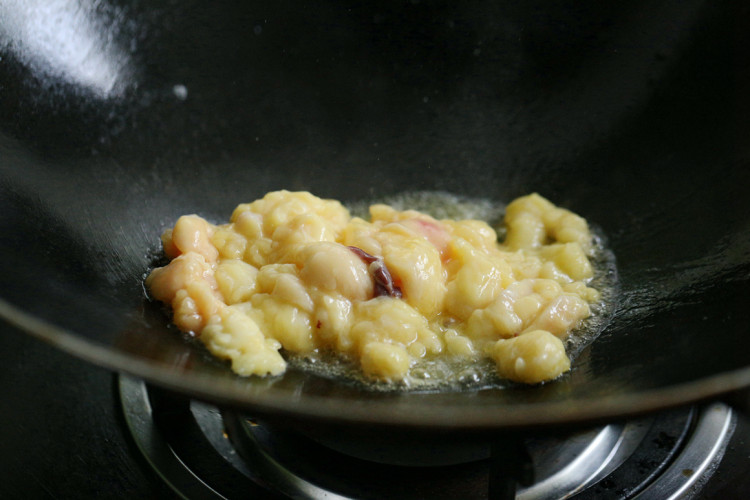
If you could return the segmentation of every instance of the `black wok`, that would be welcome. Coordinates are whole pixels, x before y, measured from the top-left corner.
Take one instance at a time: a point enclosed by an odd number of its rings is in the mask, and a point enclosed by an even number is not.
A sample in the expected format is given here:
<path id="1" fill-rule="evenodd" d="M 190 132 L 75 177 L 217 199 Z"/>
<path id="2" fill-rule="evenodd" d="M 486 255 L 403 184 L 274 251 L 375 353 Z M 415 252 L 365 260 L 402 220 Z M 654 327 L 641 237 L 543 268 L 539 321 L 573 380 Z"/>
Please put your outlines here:
<path id="1" fill-rule="evenodd" d="M 721 395 L 750 386 L 750 185 L 748 137 L 748 9 L 742 2 L 674 1 L 615 3 L 594 1 L 412 2 L 54 2 L 3 2 L 0 11 L 0 314 L 6 321 L 81 358 L 182 393 L 267 416 L 428 429 L 494 430 L 588 421 L 634 414 Z M 159 253 L 159 233 L 184 213 L 198 213 L 215 222 L 225 221 L 235 205 L 283 188 L 351 202 L 415 190 L 438 190 L 503 202 L 534 191 L 586 217 L 605 234 L 618 262 L 620 287 L 614 316 L 596 341 L 579 355 L 570 374 L 543 386 L 431 394 L 376 393 L 291 370 L 279 379 L 240 378 L 187 342 L 169 324 L 163 310 L 147 300 L 141 281 Z"/>

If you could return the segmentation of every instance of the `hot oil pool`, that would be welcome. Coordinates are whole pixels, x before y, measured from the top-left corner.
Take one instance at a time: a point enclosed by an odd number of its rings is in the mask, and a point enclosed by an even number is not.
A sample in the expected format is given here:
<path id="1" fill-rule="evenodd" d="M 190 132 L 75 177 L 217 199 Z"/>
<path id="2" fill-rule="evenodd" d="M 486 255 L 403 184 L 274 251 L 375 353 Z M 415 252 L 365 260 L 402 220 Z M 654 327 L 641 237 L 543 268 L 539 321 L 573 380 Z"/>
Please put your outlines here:
<path id="1" fill-rule="evenodd" d="M 591 231 L 585 219 L 534 194 L 518 198 L 507 206 L 438 192 L 407 193 L 371 204 L 359 203 L 348 210 L 335 200 L 325 200 L 305 192 L 276 191 L 253 202 L 237 206 L 228 224 L 215 225 L 196 215 L 182 216 L 162 237 L 165 254 L 173 259 L 167 266 L 154 269 L 145 281 L 153 297 L 171 306 L 176 326 L 198 337 L 213 355 L 230 360 L 234 371 L 241 375 L 277 375 L 285 370 L 289 360 L 296 368 L 360 384 L 372 390 L 450 390 L 503 385 L 502 379 L 531 384 L 549 381 L 570 369 L 570 357 L 598 335 L 611 314 L 616 282 L 615 262 L 600 233 Z M 369 205 L 370 221 L 358 216 Z"/>
<path id="2" fill-rule="evenodd" d="M 431 392 L 474 390 L 505 387 L 512 383 L 498 375 L 495 363 L 489 358 L 471 360 L 447 356 L 418 361 L 402 381 L 386 383 L 366 378 L 356 363 L 328 350 L 316 350 L 303 355 L 287 354 L 287 359 L 291 367 L 327 378 L 334 379 L 373 391 L 408 391 Z M 468 198 L 445 192 L 421 191 L 346 204 L 353 216 L 367 218 L 369 205 L 386 204 L 397 210 L 415 210 L 439 219 L 451 219 L 455 220 L 472 219 L 484 221 L 497 231 L 499 242 L 503 240 L 506 232 L 502 220 L 505 210 L 505 204 L 481 198 Z M 618 286 L 618 276 L 614 254 L 607 246 L 607 240 L 602 230 L 589 222 L 594 244 L 589 256 L 594 268 L 594 275 L 587 284 L 600 292 L 600 299 L 591 305 L 591 316 L 583 320 L 566 339 L 565 347 L 574 369 L 576 356 L 602 332 L 614 313 Z"/>

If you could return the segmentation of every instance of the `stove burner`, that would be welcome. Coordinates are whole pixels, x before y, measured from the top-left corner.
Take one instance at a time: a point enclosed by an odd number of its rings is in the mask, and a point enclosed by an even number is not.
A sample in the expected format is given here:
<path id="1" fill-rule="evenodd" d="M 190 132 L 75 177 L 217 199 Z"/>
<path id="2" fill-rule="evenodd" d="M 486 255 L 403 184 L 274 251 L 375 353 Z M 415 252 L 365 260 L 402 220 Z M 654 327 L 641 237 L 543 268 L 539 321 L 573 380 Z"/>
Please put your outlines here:
<path id="1" fill-rule="evenodd" d="M 650 500 L 690 496 L 710 477 L 733 431 L 734 418 L 729 407 L 718 403 L 699 408 L 678 409 L 656 415 L 557 437 L 548 436 L 525 439 L 507 454 L 509 446 L 471 448 L 468 455 L 464 449 L 437 464 L 419 465 L 420 455 L 403 458 L 403 450 L 388 453 L 366 442 L 315 440 L 290 430 L 268 427 L 231 412 L 176 395 L 121 374 L 119 384 L 123 412 L 135 442 L 151 466 L 172 489 L 184 498 L 209 499 L 284 496 L 299 498 L 488 498 L 504 497 L 523 499 L 556 499 L 574 496 L 578 499 L 636 498 Z M 498 478 L 497 470 L 507 471 L 509 466 L 517 466 L 512 478 Z M 528 484 L 514 492 L 516 480 Z"/>

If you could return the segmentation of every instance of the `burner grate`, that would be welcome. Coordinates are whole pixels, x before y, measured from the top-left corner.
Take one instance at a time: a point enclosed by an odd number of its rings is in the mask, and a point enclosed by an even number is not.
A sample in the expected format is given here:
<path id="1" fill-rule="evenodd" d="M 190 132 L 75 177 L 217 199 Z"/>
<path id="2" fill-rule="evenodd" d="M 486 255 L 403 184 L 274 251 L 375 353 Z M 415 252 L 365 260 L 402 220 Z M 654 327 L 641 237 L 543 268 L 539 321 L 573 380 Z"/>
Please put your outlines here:
<path id="1" fill-rule="evenodd" d="M 681 496 L 706 480 L 731 436 L 734 418 L 730 409 L 722 404 L 668 411 L 661 414 L 566 435 L 537 437 L 492 445 L 472 445 L 466 449 L 446 447 L 426 450 L 421 457 L 414 442 L 395 448 L 391 442 L 377 446 L 358 435 L 356 439 L 342 431 L 338 437 L 316 435 L 312 438 L 286 428 L 278 428 L 152 387 L 139 380 L 121 374 L 119 384 L 123 412 L 134 439 L 146 459 L 168 485 L 183 498 L 198 499 L 290 497 L 301 498 L 480 498 L 556 499 L 573 497 L 581 500 L 626 498 L 659 499 Z M 430 465 L 419 465 L 436 453 L 443 453 L 439 460 L 429 459 Z M 529 483 L 516 491 L 516 481 Z M 516 466 L 514 474 L 499 474 Z M 528 461 L 518 459 L 528 454 Z"/>

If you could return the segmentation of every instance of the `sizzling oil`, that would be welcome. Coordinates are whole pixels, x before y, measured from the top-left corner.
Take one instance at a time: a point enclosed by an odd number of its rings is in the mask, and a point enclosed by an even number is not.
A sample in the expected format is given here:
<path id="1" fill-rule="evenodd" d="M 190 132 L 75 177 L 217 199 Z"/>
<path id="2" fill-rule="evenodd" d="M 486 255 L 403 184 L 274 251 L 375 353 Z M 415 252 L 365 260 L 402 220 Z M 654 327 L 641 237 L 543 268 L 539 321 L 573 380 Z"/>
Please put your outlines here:
<path id="1" fill-rule="evenodd" d="M 291 367 L 376 391 L 411 391 L 428 392 L 473 390 L 506 387 L 512 383 L 498 377 L 496 365 L 489 357 L 475 360 L 445 355 L 418 360 L 403 380 L 396 382 L 383 382 L 366 378 L 357 364 L 339 354 L 328 351 L 317 350 L 303 355 L 285 355 Z M 398 210 L 413 209 L 429 215 L 439 220 L 448 218 L 458 220 L 473 219 L 485 221 L 497 231 L 499 242 L 503 240 L 505 232 L 502 220 L 505 209 L 505 204 L 481 198 L 464 197 L 444 192 L 418 191 L 354 203 L 346 205 L 352 215 L 367 218 L 369 205 L 377 203 L 387 204 Z M 605 329 L 613 314 L 618 288 L 616 263 L 614 255 L 606 246 L 606 238 L 600 229 L 590 224 L 594 244 L 590 258 L 595 270 L 594 275 L 586 284 L 600 292 L 600 299 L 590 305 L 591 313 L 566 339 L 566 351 L 575 369 L 575 357 Z"/>

